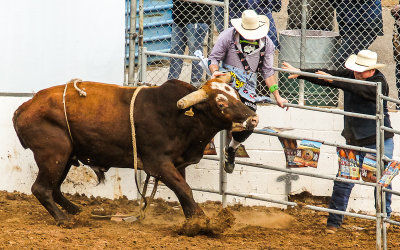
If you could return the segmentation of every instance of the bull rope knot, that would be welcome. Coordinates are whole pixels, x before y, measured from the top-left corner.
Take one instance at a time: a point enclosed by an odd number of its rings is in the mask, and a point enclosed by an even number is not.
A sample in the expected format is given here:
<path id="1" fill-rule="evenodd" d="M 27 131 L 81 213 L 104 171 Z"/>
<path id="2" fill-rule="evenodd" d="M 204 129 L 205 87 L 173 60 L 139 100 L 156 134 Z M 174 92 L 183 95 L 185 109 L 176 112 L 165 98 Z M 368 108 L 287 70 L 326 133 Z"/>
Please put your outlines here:
<path id="1" fill-rule="evenodd" d="M 74 82 L 74 88 L 78 91 L 80 96 L 82 96 L 86 97 L 87 95 L 87 93 L 81 89 L 77 87 L 77 83 L 79 82 L 83 82 L 82 81 L 81 79 L 73 79 L 69 82 L 73 82 L 72 81 Z"/>
<path id="2" fill-rule="evenodd" d="M 150 175 L 147 175 L 143 189 L 143 192 L 140 192 L 140 188 L 139 187 L 137 178 L 138 162 L 139 160 L 137 156 L 136 137 L 134 122 L 134 106 L 135 100 L 138 94 L 142 88 L 147 88 L 147 86 L 139 86 L 134 93 L 131 100 L 130 107 L 130 117 L 132 136 L 132 142 L 133 152 L 134 162 L 135 180 L 136 186 L 138 191 L 141 196 L 140 202 L 139 207 L 140 205 L 140 214 L 138 218 L 139 219 L 144 219 L 145 215 L 145 212 L 148 207 L 149 203 L 151 202 L 155 195 L 157 189 L 158 183 L 158 179 L 156 176 L 155 180 L 155 183 L 153 187 L 153 189 L 148 202 L 145 196 L 146 195 L 147 187 L 150 177 Z"/>

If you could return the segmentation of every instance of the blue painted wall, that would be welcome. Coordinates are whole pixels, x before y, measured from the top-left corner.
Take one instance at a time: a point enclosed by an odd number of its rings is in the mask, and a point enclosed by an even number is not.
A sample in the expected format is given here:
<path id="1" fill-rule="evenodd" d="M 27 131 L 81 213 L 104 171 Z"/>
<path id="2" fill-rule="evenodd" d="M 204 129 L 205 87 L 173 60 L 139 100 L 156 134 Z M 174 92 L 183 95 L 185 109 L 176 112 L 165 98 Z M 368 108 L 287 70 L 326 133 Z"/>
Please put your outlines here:
<path id="1" fill-rule="evenodd" d="M 168 52 L 170 51 L 171 43 L 171 26 L 173 21 L 172 18 L 172 0 L 144 0 L 144 45 L 149 51 Z M 130 0 L 126 0 L 126 29 L 128 33 L 130 30 Z M 129 57 L 129 37 L 127 33 L 126 37 L 127 41 L 125 51 L 128 63 Z M 137 7 L 136 30 L 138 33 L 139 25 L 139 1 L 137 1 Z M 163 58 L 152 56 L 147 58 L 149 62 L 159 60 Z M 138 54 L 138 46 L 136 46 L 136 51 L 135 53 L 136 59 Z"/>

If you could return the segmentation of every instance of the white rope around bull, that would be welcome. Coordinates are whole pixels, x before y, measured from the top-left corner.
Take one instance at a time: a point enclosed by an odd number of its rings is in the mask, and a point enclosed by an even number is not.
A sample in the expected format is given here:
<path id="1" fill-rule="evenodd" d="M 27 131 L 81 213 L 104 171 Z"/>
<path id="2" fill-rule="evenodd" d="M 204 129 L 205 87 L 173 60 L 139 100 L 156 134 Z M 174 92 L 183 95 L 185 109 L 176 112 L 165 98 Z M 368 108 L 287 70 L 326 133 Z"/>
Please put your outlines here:
<path id="1" fill-rule="evenodd" d="M 136 140 L 136 136 L 134 122 L 134 106 L 135 100 L 138 94 L 143 87 L 144 89 L 144 86 L 139 86 L 141 87 L 137 87 L 131 99 L 130 106 L 130 118 L 132 135 L 132 139 L 133 155 L 134 165 L 135 175 L 135 179 L 136 185 L 139 191 L 139 189 L 137 179 L 137 166 L 138 162 L 137 155 Z"/>
<path id="2" fill-rule="evenodd" d="M 136 135 L 134 123 L 134 108 L 135 100 L 137 96 L 141 89 L 147 87 L 145 86 L 140 86 L 139 88 L 138 86 L 132 97 L 130 105 L 130 117 L 132 136 L 132 140 L 133 154 L 134 162 L 135 180 L 136 186 L 138 191 L 141 196 L 140 202 L 139 207 L 140 205 L 140 219 L 144 219 L 145 215 L 145 212 L 148 206 L 148 203 L 145 197 L 145 194 L 147 189 L 147 185 L 149 180 L 149 176 L 147 176 L 143 192 L 141 194 L 137 179 L 138 161 L 136 142 Z M 152 193 L 151 193 L 149 201 L 150 203 L 153 199 L 158 185 L 158 178 L 156 178 Z M 144 201 L 144 207 L 142 204 Z"/>
<path id="3" fill-rule="evenodd" d="M 69 82 L 65 84 L 65 86 L 63 94 L 63 101 L 64 113 L 66 121 L 66 123 L 69 134 L 71 141 L 72 143 L 73 141 L 72 135 L 71 133 L 69 124 L 66 110 L 66 103 L 65 99 L 67 88 Z"/>
<path id="4" fill-rule="evenodd" d="M 82 82 L 82 80 L 80 79 L 71 79 L 70 81 L 65 84 L 65 86 L 63 94 L 63 103 L 64 113 L 66 121 L 66 123 L 69 134 L 71 141 L 72 142 L 73 142 L 73 138 L 71 133 L 70 126 L 68 120 L 66 108 L 66 96 L 67 88 L 69 83 L 72 82 L 74 83 L 74 88 L 79 92 L 80 96 L 87 96 L 86 92 L 78 88 L 77 85 L 78 82 Z"/>

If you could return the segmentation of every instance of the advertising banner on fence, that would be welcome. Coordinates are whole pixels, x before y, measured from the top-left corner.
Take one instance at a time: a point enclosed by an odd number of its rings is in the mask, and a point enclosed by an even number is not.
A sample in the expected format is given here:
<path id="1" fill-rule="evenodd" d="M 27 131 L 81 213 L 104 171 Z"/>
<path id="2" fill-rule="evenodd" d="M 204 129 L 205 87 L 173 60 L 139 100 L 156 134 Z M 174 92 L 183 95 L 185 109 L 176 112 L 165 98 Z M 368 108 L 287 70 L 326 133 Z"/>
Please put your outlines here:
<path id="1" fill-rule="evenodd" d="M 376 181 L 376 156 L 375 156 L 371 154 L 367 153 L 364 158 L 363 163 L 361 169 L 361 174 L 362 180 L 366 182 L 370 182 L 375 183 Z"/>
<path id="2" fill-rule="evenodd" d="M 322 142 L 311 141 L 307 140 L 302 140 L 297 148 L 296 153 L 296 155 L 294 159 L 294 162 L 298 165 L 306 167 L 310 167 L 317 168 L 318 161 L 320 152 L 320 148 L 322 144 Z"/>
<path id="3" fill-rule="evenodd" d="M 350 179 L 355 180 L 359 180 L 360 178 L 359 157 L 360 153 L 358 151 L 340 148 L 341 147 L 337 147 L 338 161 L 339 166 L 338 171 L 338 176 L 342 178 Z"/>
<path id="4" fill-rule="evenodd" d="M 388 187 L 395 176 L 398 175 L 400 166 L 400 162 L 396 161 L 391 161 L 388 165 L 388 166 L 383 173 L 382 177 L 379 181 L 378 184 L 384 187 Z"/>

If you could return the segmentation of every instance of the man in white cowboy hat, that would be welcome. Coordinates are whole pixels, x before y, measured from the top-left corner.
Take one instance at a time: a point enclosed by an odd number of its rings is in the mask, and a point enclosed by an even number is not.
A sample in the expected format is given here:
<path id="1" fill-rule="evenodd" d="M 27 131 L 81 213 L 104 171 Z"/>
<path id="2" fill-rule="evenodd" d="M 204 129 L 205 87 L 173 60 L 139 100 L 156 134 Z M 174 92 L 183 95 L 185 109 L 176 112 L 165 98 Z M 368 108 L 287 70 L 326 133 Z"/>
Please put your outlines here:
<path id="1" fill-rule="evenodd" d="M 275 46 L 267 34 L 269 30 L 269 20 L 267 16 L 259 15 L 253 10 L 244 10 L 241 18 L 231 20 L 232 27 L 224 31 L 220 34 L 216 43 L 208 59 L 210 63 L 209 68 L 212 74 L 212 78 L 226 74 L 222 72 L 227 70 L 232 77 L 231 85 L 238 90 L 241 99 L 245 105 L 249 106 L 252 110 L 256 110 L 256 102 L 270 100 L 269 97 L 261 97 L 256 95 L 257 81 L 257 73 L 260 72 L 265 79 L 265 83 L 274 97 L 278 105 L 283 108 L 287 100 L 280 96 L 273 69 L 272 70 Z M 232 173 L 234 169 L 235 155 L 237 148 L 250 136 L 253 131 L 232 132 L 232 139 L 228 147 L 225 148 L 225 161 L 224 168 L 227 173 Z M 222 62 L 222 71 L 218 64 Z"/>
<path id="2" fill-rule="evenodd" d="M 351 55 L 345 62 L 345 69 L 337 70 L 315 69 L 306 69 L 302 71 L 314 73 L 322 75 L 330 75 L 347 78 L 382 83 L 382 93 L 387 97 L 389 92 L 389 86 L 384 76 L 378 69 L 384 67 L 385 65 L 377 63 L 377 54 L 369 50 L 362 50 L 356 55 Z M 319 85 L 342 89 L 344 92 L 344 111 L 372 115 L 376 115 L 376 87 L 349 83 L 340 81 L 326 80 L 292 74 L 287 78 L 300 78 Z M 344 116 L 344 128 L 341 135 L 346 139 L 346 144 L 376 149 L 376 124 L 375 120 Z M 346 210 L 350 194 L 354 184 L 334 181 L 333 191 L 330 203 L 329 208 L 344 211 Z M 343 215 L 330 213 L 327 222 L 327 233 L 335 233 L 342 223 Z M 385 155 L 391 159 L 393 155 L 393 133 L 385 131 L 384 138 L 384 143 Z M 384 126 L 391 127 L 390 118 L 388 112 L 387 103 L 384 99 Z M 391 193 L 386 193 L 386 208 L 387 216 L 390 217 L 391 211 Z M 299 69 L 295 68 L 288 63 L 284 62 L 282 68 L 295 71 L 300 71 Z M 360 167 L 364 158 L 364 154 L 360 154 Z"/>

